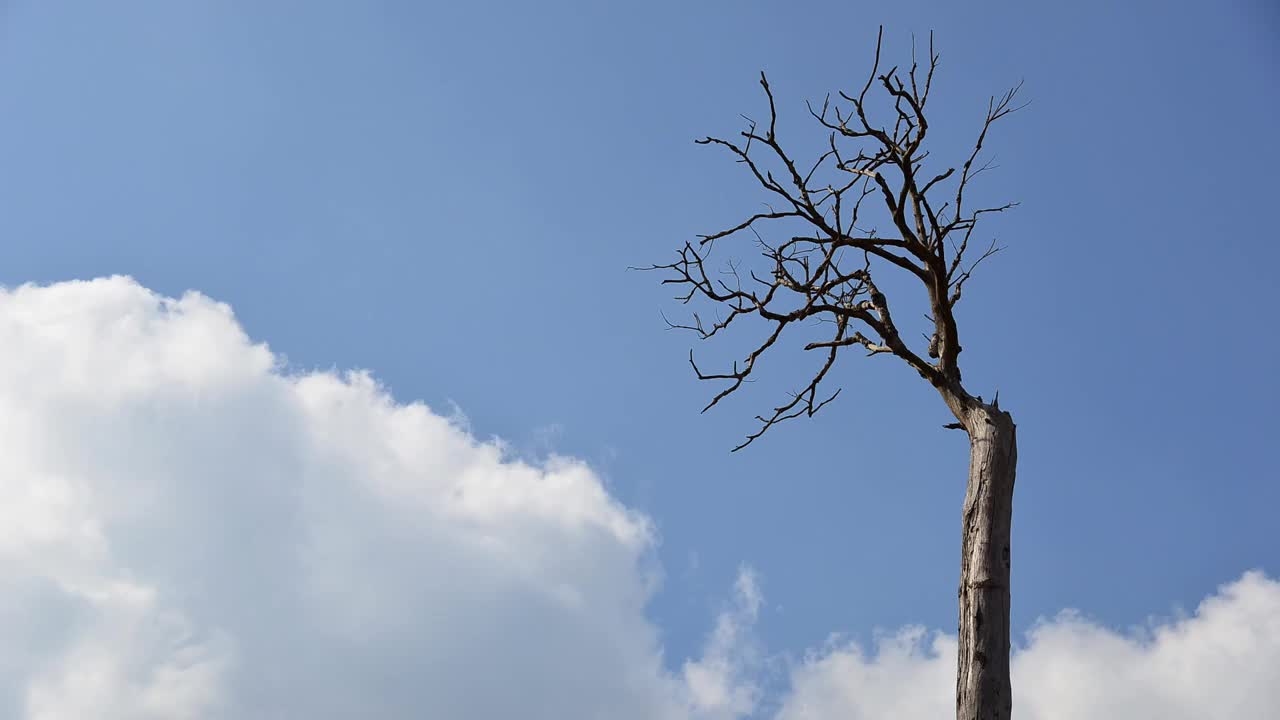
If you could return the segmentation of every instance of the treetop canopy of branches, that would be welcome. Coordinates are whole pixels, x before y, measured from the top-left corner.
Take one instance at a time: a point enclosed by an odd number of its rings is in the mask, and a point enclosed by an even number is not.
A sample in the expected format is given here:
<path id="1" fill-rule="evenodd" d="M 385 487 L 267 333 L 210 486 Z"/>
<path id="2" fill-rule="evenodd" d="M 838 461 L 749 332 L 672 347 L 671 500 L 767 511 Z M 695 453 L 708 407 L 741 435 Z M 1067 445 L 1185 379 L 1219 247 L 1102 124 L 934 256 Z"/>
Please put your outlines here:
<path id="1" fill-rule="evenodd" d="M 722 147 L 747 169 L 769 198 L 763 210 L 728 228 L 687 241 L 674 262 L 646 267 L 668 274 L 662 282 L 683 288 L 677 299 L 687 304 L 696 298 L 716 304 L 718 317 L 708 324 L 695 312 L 690 323 L 672 324 L 708 340 L 744 316 L 756 316 L 770 327 L 744 359 L 721 371 L 706 372 L 689 356 L 698 379 L 725 382 L 703 411 L 740 389 L 756 369 L 757 361 L 791 327 L 806 321 L 824 321 L 834 328 L 828 338 L 807 343 L 803 349 L 822 353 L 823 361 L 807 383 L 769 413 L 756 416 L 760 424 L 734 451 L 747 446 L 779 422 L 804 415 L 810 417 L 839 395 L 839 389 L 828 394 L 822 387 L 842 348 L 860 347 L 867 355 L 896 355 L 940 391 L 963 429 L 968 409 L 980 402 L 963 389 L 958 358 L 961 349 L 954 311 L 975 268 L 1000 249 L 994 242 L 972 241 L 983 217 L 1010 209 L 1017 203 L 975 207 L 966 195 L 973 180 L 993 165 L 979 162 L 990 127 L 1016 110 L 1020 84 L 989 100 L 984 121 L 966 159 L 939 171 L 925 171 L 930 124 L 926 112 L 939 59 L 930 37 L 927 63 L 922 67 L 913 53 L 910 67 L 881 70 L 882 28 L 871 72 L 856 94 L 843 92 L 807 109 L 826 134 L 826 149 L 813 162 L 801 163 L 783 147 L 777 133 L 778 114 L 772 89 L 762 72 L 760 82 L 768 101 L 768 121 L 752 122 L 735 138 L 706 137 L 698 143 Z M 931 327 L 922 348 L 915 349 L 902 336 L 876 278 L 885 267 L 914 276 L 926 291 Z M 715 243 L 739 238 L 746 232 L 752 236 L 764 261 L 750 270 L 733 261 L 713 278 L 705 264 Z M 862 206 L 870 201 L 888 214 L 892 228 L 865 227 Z M 877 92 L 891 109 L 886 117 L 874 117 L 869 100 Z"/>

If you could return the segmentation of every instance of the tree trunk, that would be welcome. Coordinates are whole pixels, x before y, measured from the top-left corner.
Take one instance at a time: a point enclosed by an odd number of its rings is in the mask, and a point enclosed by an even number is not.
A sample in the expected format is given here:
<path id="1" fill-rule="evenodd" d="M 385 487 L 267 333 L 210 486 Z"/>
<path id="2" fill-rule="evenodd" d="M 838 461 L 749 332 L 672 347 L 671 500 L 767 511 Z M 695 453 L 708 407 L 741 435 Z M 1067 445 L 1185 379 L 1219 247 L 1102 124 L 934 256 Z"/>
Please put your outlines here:
<path id="1" fill-rule="evenodd" d="M 1016 431 L 1011 416 L 994 405 L 977 402 L 968 410 L 963 422 L 970 436 L 971 452 L 968 482 L 963 511 L 962 561 L 959 588 L 959 641 L 956 707 L 956 720 L 1009 720 L 1011 711 L 1011 686 L 1009 672 L 1010 634 L 1010 550 L 1012 503 L 1016 464 Z"/>

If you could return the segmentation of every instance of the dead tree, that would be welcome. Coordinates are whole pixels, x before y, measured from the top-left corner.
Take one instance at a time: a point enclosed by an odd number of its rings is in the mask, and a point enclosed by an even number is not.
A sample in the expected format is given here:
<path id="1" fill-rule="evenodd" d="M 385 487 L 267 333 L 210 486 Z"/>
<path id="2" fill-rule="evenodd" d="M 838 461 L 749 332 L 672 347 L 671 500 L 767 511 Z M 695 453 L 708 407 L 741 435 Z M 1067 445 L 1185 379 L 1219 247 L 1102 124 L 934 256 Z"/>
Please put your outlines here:
<path id="1" fill-rule="evenodd" d="M 762 73 L 760 83 L 768 100 L 767 122 L 752 122 L 733 140 L 709 137 L 697 142 L 721 147 L 743 164 L 772 202 L 736 225 L 685 244 L 675 262 L 649 267 L 668 274 L 663 283 L 681 287 L 680 301 L 709 300 L 720 314 L 709 323 L 695 313 L 690 324 L 672 324 L 710 339 L 744 317 L 762 321 L 766 330 L 744 359 L 721 371 L 707 372 L 688 356 L 698 379 L 726 383 L 704 408 L 709 409 L 751 380 L 762 354 L 779 344 L 785 330 L 822 321 L 833 330 L 802 347 L 820 355 L 819 365 L 809 381 L 768 413 L 757 416 L 759 424 L 734 451 L 745 447 L 783 420 L 813 415 L 839 395 L 823 388 L 840 352 L 858 348 L 870 356 L 891 356 L 901 360 L 937 390 L 956 421 L 945 427 L 966 431 L 970 441 L 970 464 L 962 517 L 962 550 L 959 592 L 959 657 L 956 699 L 959 720 L 1004 720 L 1010 716 L 1010 532 L 1016 458 L 1015 426 L 1009 413 L 966 390 L 962 383 L 956 307 L 975 268 L 1000 248 L 974 237 L 980 221 L 1015 204 L 975 207 L 967 195 L 972 181 L 992 165 L 979 162 L 990 128 L 1016 109 L 1017 87 L 990 99 L 974 145 L 962 163 L 926 172 L 927 104 L 939 58 L 931 41 L 926 68 L 913 59 L 909 69 L 881 69 L 881 30 L 871 72 L 860 89 L 808 108 L 827 140 L 814 163 L 801 165 L 780 143 L 773 92 Z M 877 284 L 882 272 L 904 273 L 918 281 L 929 308 L 926 329 L 919 341 L 909 342 L 891 311 L 890 300 Z M 762 258 L 754 268 L 731 261 L 723 273 L 708 272 L 708 257 L 717 244 L 743 238 L 749 231 Z M 887 231 L 879 232 L 866 211 L 874 209 Z"/>

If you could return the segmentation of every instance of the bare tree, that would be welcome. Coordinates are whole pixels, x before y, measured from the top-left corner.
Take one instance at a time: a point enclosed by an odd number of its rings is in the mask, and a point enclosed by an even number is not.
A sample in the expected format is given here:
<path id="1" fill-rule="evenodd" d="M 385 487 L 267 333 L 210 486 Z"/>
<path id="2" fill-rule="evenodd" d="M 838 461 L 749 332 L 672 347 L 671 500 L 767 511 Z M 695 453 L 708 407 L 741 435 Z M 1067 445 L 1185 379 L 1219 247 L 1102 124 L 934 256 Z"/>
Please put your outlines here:
<path id="1" fill-rule="evenodd" d="M 766 330 L 743 360 L 722 371 L 706 372 L 689 356 L 698 379 L 725 382 L 703 411 L 740 389 L 755 374 L 759 358 L 779 342 L 785 330 L 822 321 L 833 330 L 802 346 L 822 357 L 815 373 L 784 402 L 758 417 L 759 424 L 734 451 L 742 449 L 781 421 L 814 414 L 839 395 L 822 387 L 842 350 L 859 347 L 869 356 L 896 356 L 936 389 L 956 420 L 945 427 L 966 431 L 970 440 L 970 464 L 962 517 L 962 549 L 959 591 L 959 648 L 956 709 L 959 720 L 1006 720 L 1012 711 L 1009 671 L 1010 533 L 1016 458 L 1015 425 L 996 397 L 989 403 L 965 390 L 958 359 L 961 349 L 955 311 L 975 267 L 999 250 L 994 241 L 984 246 L 974 238 L 980 219 L 1013 207 L 1015 203 L 975 207 L 967 195 L 971 182 L 992 165 L 978 162 L 991 127 L 1016 109 L 1017 87 L 990 99 L 977 139 L 962 164 L 926 172 L 927 104 L 938 63 L 931 36 L 927 66 L 921 67 L 913 52 L 910 68 L 881 70 L 881 30 L 870 75 L 855 95 L 842 92 L 808 111 L 827 135 L 823 151 L 812 164 L 799 164 L 780 143 L 774 96 L 763 73 L 760 82 L 769 103 L 767 123 L 752 122 L 735 140 L 707 137 L 698 143 L 720 146 L 744 165 L 771 200 L 763 210 L 730 227 L 685 244 L 675 262 L 649 267 L 668 274 L 663 283 L 682 287 L 680 301 L 709 300 L 720 313 L 709 323 L 695 313 L 690 324 L 672 324 L 710 339 L 745 316 L 764 322 Z M 929 308 L 927 329 L 915 350 L 903 335 L 877 282 L 883 271 L 918 279 Z M 708 273 L 707 262 L 715 244 L 738 238 L 750 231 L 762 258 L 754 268 L 730 261 L 723 272 Z M 864 203 L 886 221 L 888 232 L 880 233 L 865 215 Z M 876 106 L 886 114 L 874 119 Z"/>

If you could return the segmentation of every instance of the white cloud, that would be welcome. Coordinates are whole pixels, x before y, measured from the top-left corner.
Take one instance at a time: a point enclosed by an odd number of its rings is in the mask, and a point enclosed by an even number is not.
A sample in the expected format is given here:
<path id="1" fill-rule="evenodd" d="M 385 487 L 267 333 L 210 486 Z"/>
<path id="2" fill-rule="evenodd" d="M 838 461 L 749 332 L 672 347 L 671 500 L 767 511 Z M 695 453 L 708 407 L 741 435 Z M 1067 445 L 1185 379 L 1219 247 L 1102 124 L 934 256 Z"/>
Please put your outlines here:
<path id="1" fill-rule="evenodd" d="M 1202 602 L 1193 616 L 1160 621 L 1123 633 L 1107 629 L 1071 611 L 1038 623 L 1012 658 L 1015 717 L 1025 720 L 1068 720 L 1081 717 L 1126 720 L 1229 720 L 1280 716 L 1280 583 L 1251 571 Z M 880 639 L 874 656 L 863 652 L 857 645 L 836 643 L 806 659 L 792 671 L 792 690 L 777 720 L 806 720 L 823 718 L 924 720 L 952 715 L 956 642 L 952 636 L 910 628 Z"/>
<path id="2" fill-rule="evenodd" d="M 753 633 L 763 600 L 755 571 L 745 567 L 740 570 L 735 583 L 732 606 L 720 613 L 700 658 L 686 662 L 683 667 L 683 677 L 690 699 L 690 704 L 699 718 L 710 720 L 729 720 L 750 715 L 756 708 L 761 691 L 753 676 L 762 670 L 762 657 Z"/>
<path id="3" fill-rule="evenodd" d="M 689 718 L 702 716 L 679 675 L 664 670 L 657 633 L 643 614 L 654 580 L 644 569 L 654 540 L 649 520 L 616 502 L 588 466 L 563 457 L 536 464 L 509 458 L 497 442 L 479 442 L 455 421 L 418 404 L 397 404 L 365 374 L 286 373 L 266 346 L 249 342 L 227 307 L 194 293 L 177 300 L 158 297 L 125 277 L 0 291 L 0 586 L 0 716 L 38 719 L 255 718 Z"/>
<path id="4" fill-rule="evenodd" d="M 227 307 L 197 294 L 163 299 L 124 277 L 0 291 L 0 660 L 0 716 L 36 720 L 264 720 L 281 717 L 466 718 L 470 720 L 733 720 L 776 715 L 776 720 L 945 717 L 951 714 L 955 639 L 913 627 L 882 637 L 873 654 L 837 640 L 792 666 L 790 690 L 781 698 L 765 697 L 764 682 L 774 664 L 754 637 L 763 599 L 754 572 L 741 571 L 730 602 L 715 620 L 701 655 L 667 671 L 656 630 L 643 614 L 656 580 L 651 569 L 654 532 L 648 519 L 616 502 L 590 467 L 566 457 L 535 463 L 512 458 L 497 441 L 479 442 L 459 414 L 397 403 L 366 374 L 289 373 L 267 347 L 249 341 Z M 1014 659 L 1016 712 L 1023 720 L 1265 717 L 1280 706 L 1280 584 L 1252 572 L 1205 601 L 1194 616 L 1154 623 L 1141 633 L 1114 633 L 1069 612 L 1038 624 Z"/>
<path id="5" fill-rule="evenodd" d="M 836 639 L 823 651 L 811 654 L 792 671 L 791 692 L 778 714 L 778 720 L 818 720 L 835 717 L 857 720 L 876 718 L 894 718 L 905 720 L 954 716 L 955 640 L 939 633 L 927 633 L 922 627 L 911 627 L 877 638 L 875 654 L 867 654 L 855 643 L 840 644 Z"/>

